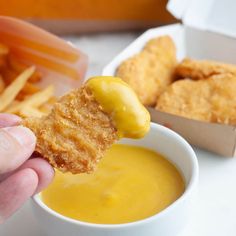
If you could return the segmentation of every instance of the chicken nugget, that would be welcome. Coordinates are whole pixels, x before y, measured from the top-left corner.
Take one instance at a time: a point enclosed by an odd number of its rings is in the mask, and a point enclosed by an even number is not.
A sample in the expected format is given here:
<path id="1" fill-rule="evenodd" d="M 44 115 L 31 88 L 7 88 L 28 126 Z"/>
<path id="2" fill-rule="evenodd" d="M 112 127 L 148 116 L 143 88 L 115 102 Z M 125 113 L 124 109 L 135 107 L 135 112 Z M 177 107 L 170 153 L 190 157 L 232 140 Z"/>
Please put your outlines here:
<path id="1" fill-rule="evenodd" d="M 212 77 L 208 79 L 195 81 L 186 79 L 177 81 L 170 85 L 168 89 L 160 96 L 157 102 L 156 109 L 162 111 L 189 118 L 203 121 L 221 123 L 235 125 L 236 123 L 236 76 L 228 75 L 223 75 L 219 77 Z"/>
<path id="2" fill-rule="evenodd" d="M 220 79 L 220 77 L 211 79 L 210 81 L 211 85 L 214 89 L 212 93 L 211 100 L 211 107 L 212 105 L 211 112 L 211 122 L 221 123 L 226 124 L 232 125 L 236 125 L 236 75 L 228 76 L 226 76 L 222 75 Z"/>
<path id="3" fill-rule="evenodd" d="M 171 68 L 177 63 L 176 54 L 176 48 L 174 43 L 170 36 L 163 36 L 155 38 L 154 38 L 148 41 L 146 45 L 144 46 L 144 50 L 154 54 L 158 57 L 158 61 L 164 66 L 164 64 L 167 68 Z"/>
<path id="4" fill-rule="evenodd" d="M 176 50 L 173 40 L 168 36 L 162 36 L 157 38 L 152 39 L 146 44 L 141 52 L 126 60 L 117 68 L 116 75 L 121 78 L 131 86 L 137 94 L 141 102 L 145 105 L 150 106 L 154 106 L 156 102 L 157 98 L 164 90 L 173 80 L 173 72 L 176 65 Z"/>
<path id="5" fill-rule="evenodd" d="M 140 102 L 132 89 L 125 83 L 121 79 L 112 77 L 96 77 L 87 81 L 84 86 L 69 93 L 60 98 L 58 102 L 54 104 L 52 109 L 49 115 L 39 118 L 27 118 L 21 124 L 31 129 L 35 133 L 37 140 L 36 151 L 51 163 L 56 168 L 64 172 L 70 171 L 72 173 L 89 173 L 94 170 L 96 165 L 103 155 L 106 150 L 118 139 L 124 137 L 138 138 L 142 137 L 148 132 L 150 124 L 150 115 Z"/>
<path id="6" fill-rule="evenodd" d="M 178 78 L 189 78 L 194 80 L 207 79 L 207 78 L 217 76 L 221 74 L 236 75 L 236 67 L 235 65 L 227 64 L 222 63 L 213 61 L 205 60 L 194 60 L 187 58 L 177 65 L 175 72 L 175 76 Z"/>

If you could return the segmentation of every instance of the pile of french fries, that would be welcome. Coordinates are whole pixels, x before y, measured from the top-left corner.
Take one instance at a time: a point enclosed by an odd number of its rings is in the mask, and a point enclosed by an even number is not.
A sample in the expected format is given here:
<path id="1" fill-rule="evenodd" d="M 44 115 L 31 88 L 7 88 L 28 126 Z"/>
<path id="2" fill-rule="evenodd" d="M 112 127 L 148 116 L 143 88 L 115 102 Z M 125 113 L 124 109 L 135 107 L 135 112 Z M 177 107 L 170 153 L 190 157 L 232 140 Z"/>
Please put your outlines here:
<path id="1" fill-rule="evenodd" d="M 18 58 L 14 56 L 6 45 L 0 43 L 0 113 L 9 113 L 18 115 L 22 117 L 40 117 L 49 113 L 53 103 L 55 103 L 56 99 L 54 95 L 54 87 L 55 86 L 51 85 L 43 89 L 39 88 L 37 84 L 42 78 L 41 74 L 36 70 L 35 66 L 30 67 L 21 62 Z"/>

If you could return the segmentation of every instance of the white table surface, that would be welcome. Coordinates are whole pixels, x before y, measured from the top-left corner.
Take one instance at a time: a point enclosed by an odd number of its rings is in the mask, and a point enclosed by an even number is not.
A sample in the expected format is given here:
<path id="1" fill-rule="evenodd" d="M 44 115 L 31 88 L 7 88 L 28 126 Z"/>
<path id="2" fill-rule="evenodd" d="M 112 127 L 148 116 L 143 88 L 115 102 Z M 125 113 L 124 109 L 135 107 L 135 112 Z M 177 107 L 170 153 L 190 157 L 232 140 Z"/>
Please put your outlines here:
<path id="1" fill-rule="evenodd" d="M 194 149 L 198 157 L 200 172 L 199 187 L 190 221 L 183 232 L 178 236 L 236 236 L 236 158 L 230 158 L 220 157 L 208 152 L 195 148 Z M 97 75 L 101 74 L 102 69 L 112 58 L 137 37 L 138 33 L 117 33 L 113 34 L 101 34 L 85 36 L 66 37 L 90 56 L 90 62 L 89 70 L 87 76 Z M 29 200 L 18 212 L 5 223 L 0 226 L 0 236 L 45 236 L 40 227 L 37 223 L 31 211 Z"/>

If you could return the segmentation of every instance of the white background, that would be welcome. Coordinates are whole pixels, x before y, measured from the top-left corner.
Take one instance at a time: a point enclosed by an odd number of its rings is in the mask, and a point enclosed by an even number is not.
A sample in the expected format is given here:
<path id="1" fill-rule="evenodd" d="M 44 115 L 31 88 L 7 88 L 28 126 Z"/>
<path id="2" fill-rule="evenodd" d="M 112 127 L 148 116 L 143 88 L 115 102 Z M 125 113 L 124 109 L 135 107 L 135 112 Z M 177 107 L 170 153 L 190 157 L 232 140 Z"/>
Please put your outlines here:
<path id="1" fill-rule="evenodd" d="M 195 148 L 199 163 L 200 171 L 199 187 L 194 206 L 191 218 L 184 231 L 179 236 L 220 236 L 224 235 L 229 236 L 236 236 L 236 158 L 230 158 L 220 157 L 210 153 Z M 87 77 L 101 74 L 102 68 L 117 54 L 137 37 L 138 33 L 117 33 L 113 34 L 100 34 L 78 37 L 69 37 L 67 38 L 89 55 L 90 61 L 89 69 Z M 30 207 L 30 200 L 15 215 L 0 227 L 0 236 L 45 236 L 40 227 L 35 220 Z"/>

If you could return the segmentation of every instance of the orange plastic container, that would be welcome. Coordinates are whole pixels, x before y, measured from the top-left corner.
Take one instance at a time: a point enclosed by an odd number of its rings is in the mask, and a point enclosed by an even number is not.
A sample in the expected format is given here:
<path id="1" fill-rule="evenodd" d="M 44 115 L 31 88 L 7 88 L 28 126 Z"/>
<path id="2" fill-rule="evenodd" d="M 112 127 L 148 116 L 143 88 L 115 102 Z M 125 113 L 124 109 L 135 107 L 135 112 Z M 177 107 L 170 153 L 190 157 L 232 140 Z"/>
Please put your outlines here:
<path id="1" fill-rule="evenodd" d="M 36 2 L 33 0 L 12 0 L 10 1 L 0 1 L 0 15 L 14 16 L 31 21 L 36 24 L 57 33 L 65 33 L 108 30 L 115 30 L 137 28 L 141 28 L 171 23 L 175 21 L 174 17 L 169 14 L 166 9 L 167 0 L 86 0 L 43 0 Z"/>
<path id="2" fill-rule="evenodd" d="M 0 42 L 5 44 L 9 47 L 11 55 L 12 54 L 25 64 L 32 65 L 36 65 L 37 69 L 42 75 L 42 81 L 40 81 L 39 86 L 43 87 L 49 84 L 54 84 L 56 89 L 56 95 L 60 95 L 73 88 L 80 86 L 84 78 L 88 63 L 87 56 L 71 44 L 31 24 L 15 18 L 0 16 Z"/>

